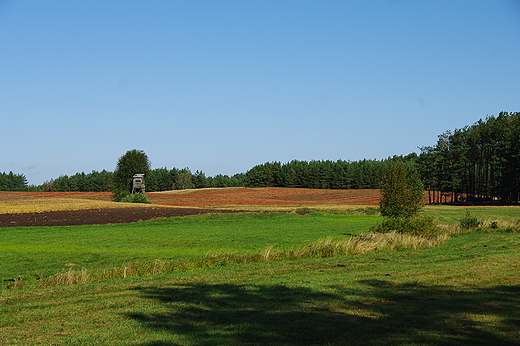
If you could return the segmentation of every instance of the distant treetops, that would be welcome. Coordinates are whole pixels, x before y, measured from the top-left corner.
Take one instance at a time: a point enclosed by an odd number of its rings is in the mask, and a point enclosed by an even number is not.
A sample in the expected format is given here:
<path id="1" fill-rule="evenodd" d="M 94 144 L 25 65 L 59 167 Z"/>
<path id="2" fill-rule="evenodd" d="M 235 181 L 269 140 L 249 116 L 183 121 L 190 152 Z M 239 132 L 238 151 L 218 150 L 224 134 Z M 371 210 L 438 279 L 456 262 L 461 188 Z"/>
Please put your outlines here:
<path id="1" fill-rule="evenodd" d="M 178 169 L 157 168 L 152 170 L 147 155 L 141 150 L 131 150 L 120 157 L 114 173 L 106 171 L 86 173 L 77 173 L 71 176 L 61 176 L 38 187 L 28 187 L 24 174 L 0 173 L 0 190 L 20 190 L 37 189 L 49 191 L 112 191 L 117 194 L 131 187 L 132 176 L 136 173 L 146 174 L 146 191 L 150 192 L 177 189 L 244 186 L 249 187 L 289 187 L 335 189 L 376 189 L 380 187 L 384 174 L 397 164 L 402 164 L 408 174 L 415 172 L 427 190 L 430 203 L 449 201 L 501 201 L 505 203 L 518 203 L 520 198 L 520 112 L 512 113 L 501 112 L 497 117 L 491 116 L 472 125 L 440 134 L 436 146 L 422 147 L 419 156 L 415 152 L 405 156 L 396 156 L 381 160 L 344 161 L 317 160 L 305 161 L 294 160 L 286 163 L 268 162 L 254 166 L 245 173 L 239 173 L 232 176 L 222 175 L 207 177 L 203 172 L 197 171 L 193 174 L 188 168 Z"/>

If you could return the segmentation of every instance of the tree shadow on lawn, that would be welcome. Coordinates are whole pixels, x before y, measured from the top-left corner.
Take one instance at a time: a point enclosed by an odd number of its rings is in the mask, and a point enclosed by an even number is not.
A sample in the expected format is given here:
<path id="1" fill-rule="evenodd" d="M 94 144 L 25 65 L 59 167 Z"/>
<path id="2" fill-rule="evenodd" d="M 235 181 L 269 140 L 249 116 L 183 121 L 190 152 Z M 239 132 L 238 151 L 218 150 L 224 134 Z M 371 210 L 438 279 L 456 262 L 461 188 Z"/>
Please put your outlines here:
<path id="1" fill-rule="evenodd" d="M 141 345 L 176 345 L 174 335 L 180 335 L 183 341 L 195 345 L 346 345 L 350 344 L 385 345 L 413 344 L 418 345 L 520 345 L 519 286 L 498 286 L 490 288 L 460 291 L 440 286 L 425 286 L 417 284 L 396 284 L 389 281 L 375 280 L 359 281 L 364 287 L 360 289 L 332 287 L 336 293 L 324 293 L 304 287 L 296 287 L 257 285 L 209 284 L 201 283 L 175 286 L 167 288 L 150 288 L 140 289 L 145 297 L 156 300 L 164 306 L 164 311 L 152 314 L 132 313 L 126 314 L 153 330 L 167 331 L 172 334 L 172 339 L 152 341 Z"/>

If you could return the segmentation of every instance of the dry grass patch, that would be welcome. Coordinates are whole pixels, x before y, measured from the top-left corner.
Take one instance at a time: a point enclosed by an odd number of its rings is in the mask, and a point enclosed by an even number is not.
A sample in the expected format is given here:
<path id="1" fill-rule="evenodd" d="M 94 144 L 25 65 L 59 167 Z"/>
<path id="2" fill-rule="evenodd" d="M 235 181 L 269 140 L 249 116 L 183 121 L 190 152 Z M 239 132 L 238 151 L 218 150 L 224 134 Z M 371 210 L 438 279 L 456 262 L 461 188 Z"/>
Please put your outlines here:
<path id="1" fill-rule="evenodd" d="M 133 277 L 143 277 L 189 270 L 198 270 L 229 265 L 239 263 L 254 263 L 274 261 L 293 260 L 312 258 L 329 258 L 343 256 L 404 250 L 413 250 L 433 248 L 442 244 L 450 237 L 450 232 L 433 237 L 427 237 L 390 232 L 383 234 L 373 234 L 356 236 L 344 241 L 334 241 L 330 238 L 322 240 L 297 250 L 275 250 L 273 246 L 267 246 L 263 253 L 251 254 L 225 253 L 203 256 L 199 259 L 193 260 L 148 260 L 128 262 L 118 267 L 93 270 L 69 268 L 49 277 L 40 280 L 40 286 L 46 287 L 66 284 L 70 285 L 75 284 Z"/>

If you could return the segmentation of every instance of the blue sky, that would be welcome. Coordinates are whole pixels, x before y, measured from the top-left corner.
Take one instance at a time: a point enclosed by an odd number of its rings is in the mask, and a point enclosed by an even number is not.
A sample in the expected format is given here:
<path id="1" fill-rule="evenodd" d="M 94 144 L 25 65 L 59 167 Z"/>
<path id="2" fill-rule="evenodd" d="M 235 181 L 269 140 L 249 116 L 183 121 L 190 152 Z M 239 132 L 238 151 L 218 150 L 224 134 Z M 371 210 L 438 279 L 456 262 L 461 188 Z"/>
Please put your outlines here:
<path id="1" fill-rule="evenodd" d="M 497 115 L 501 111 L 520 111 L 520 0 L 415 1 L 407 0 L 339 1 L 326 0 L 154 1 L 47 1 L 0 0 L 0 111 L 1 129 L 0 172 L 23 173 L 32 185 L 66 174 L 114 169 L 118 158 L 130 149 L 145 150 L 154 167 L 188 167 L 211 175 L 240 173 L 267 161 L 379 159 L 416 152 L 420 146 L 434 145 L 440 133 L 469 125 L 488 115 Z"/>

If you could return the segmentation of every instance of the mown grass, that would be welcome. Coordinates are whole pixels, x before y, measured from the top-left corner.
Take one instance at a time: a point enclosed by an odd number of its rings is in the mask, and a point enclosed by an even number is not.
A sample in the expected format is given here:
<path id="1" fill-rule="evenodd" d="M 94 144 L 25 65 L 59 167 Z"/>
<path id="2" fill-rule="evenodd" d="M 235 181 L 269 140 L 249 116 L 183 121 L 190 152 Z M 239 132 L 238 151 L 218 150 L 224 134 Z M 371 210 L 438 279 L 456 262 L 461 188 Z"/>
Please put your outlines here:
<path id="1" fill-rule="evenodd" d="M 303 247 L 321 239 L 341 240 L 348 238 L 350 234 L 361 234 L 379 217 L 374 216 L 313 213 L 302 216 L 297 214 L 261 213 L 263 214 L 220 214 L 168 219 L 130 224 L 49 227 L 22 227 L 0 228 L 0 263 L 5 263 L 0 268 L 0 280 L 12 280 L 20 276 L 27 282 L 46 277 L 70 268 L 77 270 L 107 269 L 141 261 L 197 259 L 203 256 L 225 253 L 248 254 L 258 254 L 269 246 L 277 250 L 290 250 Z"/>
<path id="2" fill-rule="evenodd" d="M 520 279 L 518 253 L 520 242 L 518 235 L 499 231 L 480 230 L 452 239 L 438 247 L 422 250 L 389 251 L 377 254 L 363 254 L 331 258 L 237 264 L 198 271 L 188 271 L 166 276 L 107 281 L 89 284 L 4 292 L 1 304 L 0 336 L 12 345 L 286 345 L 513 345 L 520 343 Z"/>
<path id="3" fill-rule="evenodd" d="M 487 206 L 466 207 L 460 206 L 444 206 L 440 205 L 438 206 L 428 206 L 424 208 L 425 212 L 433 216 L 441 223 L 451 224 L 458 223 L 461 219 L 465 217 L 466 212 L 469 212 L 473 216 L 483 221 L 488 225 L 494 221 L 498 221 L 501 223 L 511 223 L 515 224 L 520 222 L 520 207 L 516 206 L 495 206 L 491 207 Z"/>
<path id="4" fill-rule="evenodd" d="M 203 247 L 206 239 L 214 249 L 180 256 L 193 259 L 231 254 L 239 257 L 260 254 L 271 261 L 230 261 L 224 266 L 200 266 L 195 270 L 176 271 L 172 274 L 113 280 L 72 285 L 61 284 L 44 288 L 25 286 L 18 289 L 4 289 L 0 297 L 0 340 L 6 340 L 13 345 L 271 345 L 467 345 L 515 345 L 520 343 L 520 259 L 520 235 L 506 228 L 485 227 L 460 233 L 437 246 L 426 249 L 399 247 L 380 248 L 377 252 L 353 251 L 347 255 L 338 253 L 321 257 L 318 253 L 308 258 L 288 260 L 274 256 L 298 249 L 335 250 L 337 244 L 348 239 L 369 240 L 368 224 L 378 221 L 378 216 L 314 213 L 304 216 L 292 214 L 216 215 L 127 225 L 127 239 L 112 239 L 123 234 L 107 226 L 100 226 L 100 232 L 87 226 L 46 228 L 47 238 L 45 232 L 36 237 L 55 247 L 60 236 L 68 234 L 68 239 L 96 234 L 101 238 L 92 242 L 95 249 L 106 240 L 114 243 L 115 255 L 105 258 L 116 262 L 127 254 L 123 244 L 128 241 L 132 254 L 145 239 L 155 245 L 145 244 L 141 259 L 153 263 L 155 258 L 163 254 L 158 245 L 169 235 L 185 232 L 182 237 L 202 238 L 195 247 Z M 452 230 L 464 215 L 465 208 L 457 214 L 448 209 L 438 209 L 427 212 L 454 225 L 446 228 Z M 513 224 L 516 216 L 507 208 L 502 221 L 499 210 L 490 218 Z M 13 229 L 27 236 L 40 228 Z M 249 237 L 236 238 L 243 233 L 257 236 L 248 244 Z M 229 253 L 227 244 L 233 239 L 238 241 Z M 66 257 L 55 256 L 61 265 L 70 253 L 62 252 Z M 11 228 L 0 230 L 2 239 Z M 264 235 L 267 240 L 280 238 L 279 242 L 265 242 Z M 42 252 L 40 262 L 51 253 Z M 81 267 L 75 265 L 73 270 L 81 272 Z M 487 218 L 484 212 L 478 218 Z M 286 230 L 286 236 L 277 234 Z M 102 262 L 92 261 L 102 267 Z"/>

